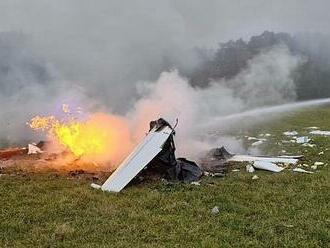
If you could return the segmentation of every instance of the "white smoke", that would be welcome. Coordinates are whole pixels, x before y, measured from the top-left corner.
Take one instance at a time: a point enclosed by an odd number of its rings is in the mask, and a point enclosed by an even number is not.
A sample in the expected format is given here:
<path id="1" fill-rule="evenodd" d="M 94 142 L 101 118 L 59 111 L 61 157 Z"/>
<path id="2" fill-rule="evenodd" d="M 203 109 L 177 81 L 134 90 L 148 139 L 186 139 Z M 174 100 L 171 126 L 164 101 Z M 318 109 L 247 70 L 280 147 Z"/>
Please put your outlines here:
<path id="1" fill-rule="evenodd" d="M 205 124 L 232 114 L 267 105 L 291 102 L 295 100 L 295 90 L 291 74 L 303 61 L 300 57 L 293 56 L 285 46 L 277 46 L 272 49 L 264 52 L 249 61 L 247 68 L 242 71 L 235 77 L 227 81 L 223 80 L 217 82 L 213 82 L 209 88 L 194 88 L 189 84 L 187 79 L 180 76 L 178 71 L 163 72 L 160 77 L 156 82 L 146 82 L 137 84 L 141 96 L 140 100 L 136 102 L 135 107 L 127 115 L 134 127 L 135 137 L 140 138 L 148 126 L 148 121 L 162 117 L 174 123 L 175 118 L 179 118 L 179 124 L 177 128 L 177 136 L 176 140 L 178 148 L 179 155 L 192 157 L 196 158 L 200 152 L 215 146 L 226 145 L 230 147 L 234 152 L 238 152 L 242 150 L 241 143 L 233 138 L 227 137 L 214 137 L 206 136 L 207 130 L 201 130 L 199 127 Z M 219 133 L 225 127 L 219 125 Z"/>

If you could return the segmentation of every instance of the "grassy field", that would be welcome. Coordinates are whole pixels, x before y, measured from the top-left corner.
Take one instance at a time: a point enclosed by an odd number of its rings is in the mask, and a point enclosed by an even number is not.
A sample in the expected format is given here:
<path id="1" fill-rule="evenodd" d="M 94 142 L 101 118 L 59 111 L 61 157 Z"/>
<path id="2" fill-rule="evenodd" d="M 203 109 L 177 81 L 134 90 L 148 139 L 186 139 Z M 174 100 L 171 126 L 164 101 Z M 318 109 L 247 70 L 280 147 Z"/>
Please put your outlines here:
<path id="1" fill-rule="evenodd" d="M 69 179 L 63 176 L 57 177 L 50 175 L 4 175 L 0 177 L 0 247 L 330 247 L 330 149 L 330 137 L 313 137 L 314 148 L 306 147 L 293 143 L 275 144 L 285 138 L 282 131 L 297 130 L 302 134 L 307 133 L 306 126 L 317 126 L 325 130 L 330 130 L 330 107 L 313 110 L 306 110 L 246 131 L 250 135 L 265 133 L 272 133 L 271 142 L 263 146 L 267 153 L 277 153 L 284 149 L 288 152 L 301 153 L 307 156 L 303 162 L 312 165 L 315 161 L 328 162 L 329 166 L 321 166 L 312 174 L 301 174 L 286 170 L 277 174 L 257 170 L 258 180 L 252 180 L 252 175 L 246 172 L 243 166 L 239 172 L 232 172 L 224 179 L 204 177 L 200 186 L 179 184 L 167 185 L 162 182 L 149 182 L 129 187 L 119 194 L 106 193 L 92 189 L 88 180 Z M 218 206 L 220 211 L 217 215 L 210 212 L 214 206 Z"/>

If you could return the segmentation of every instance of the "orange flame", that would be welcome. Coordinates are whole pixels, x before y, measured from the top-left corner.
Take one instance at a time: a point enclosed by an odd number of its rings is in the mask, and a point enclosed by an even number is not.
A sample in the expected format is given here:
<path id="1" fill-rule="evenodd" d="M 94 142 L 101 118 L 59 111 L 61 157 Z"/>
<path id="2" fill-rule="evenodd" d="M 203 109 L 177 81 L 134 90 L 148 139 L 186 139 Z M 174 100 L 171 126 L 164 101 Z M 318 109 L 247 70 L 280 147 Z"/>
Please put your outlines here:
<path id="1" fill-rule="evenodd" d="M 123 118 L 116 116 L 112 116 L 102 113 L 98 113 L 90 116 L 89 120 L 82 122 L 78 121 L 71 118 L 68 122 L 61 121 L 52 116 L 41 117 L 37 116 L 32 119 L 29 125 L 33 130 L 37 130 L 46 131 L 51 139 L 55 141 L 71 151 L 75 156 L 90 162 L 106 162 L 119 163 L 128 153 L 132 147 L 129 128 L 126 122 Z"/>

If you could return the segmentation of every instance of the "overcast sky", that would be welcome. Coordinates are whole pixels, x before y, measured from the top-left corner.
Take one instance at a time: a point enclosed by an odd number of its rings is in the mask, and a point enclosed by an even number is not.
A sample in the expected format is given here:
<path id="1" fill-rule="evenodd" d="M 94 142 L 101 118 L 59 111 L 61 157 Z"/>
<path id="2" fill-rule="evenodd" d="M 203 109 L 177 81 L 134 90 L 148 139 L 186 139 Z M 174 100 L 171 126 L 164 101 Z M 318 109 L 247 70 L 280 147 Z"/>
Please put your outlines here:
<path id="1" fill-rule="evenodd" d="M 18 31 L 28 35 L 33 41 L 38 52 L 54 63 L 67 78 L 79 81 L 82 85 L 94 84 L 88 89 L 97 95 L 101 91 L 107 96 L 114 92 L 113 97 L 107 104 L 114 104 L 127 93 L 132 91 L 134 82 L 154 76 L 164 54 L 170 54 L 187 63 L 191 62 L 185 56 L 185 50 L 195 46 L 214 47 L 220 42 L 242 37 L 247 38 L 255 34 L 259 34 L 265 30 L 289 32 L 293 33 L 303 31 L 322 32 L 327 33 L 329 29 L 330 17 L 329 13 L 330 1 L 322 0 L 234 0 L 227 1 L 219 0 L 137 0 L 133 1 L 90 0 L 0 0 L 0 31 Z"/>

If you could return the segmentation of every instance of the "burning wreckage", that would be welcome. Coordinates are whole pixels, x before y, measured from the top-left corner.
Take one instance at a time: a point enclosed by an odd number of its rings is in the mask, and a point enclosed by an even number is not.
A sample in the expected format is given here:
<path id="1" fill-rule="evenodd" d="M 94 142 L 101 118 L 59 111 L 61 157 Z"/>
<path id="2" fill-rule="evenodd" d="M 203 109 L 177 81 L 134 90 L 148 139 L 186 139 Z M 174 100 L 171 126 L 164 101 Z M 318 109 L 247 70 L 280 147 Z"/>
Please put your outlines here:
<path id="1" fill-rule="evenodd" d="M 296 164 L 301 156 L 290 156 L 272 157 L 258 156 L 236 155 L 230 154 L 224 147 L 212 149 L 201 161 L 199 166 L 194 161 L 190 161 L 185 158 L 176 158 L 175 153 L 175 145 L 174 141 L 175 127 L 177 124 L 173 127 L 166 121 L 161 118 L 157 120 L 150 122 L 150 128 L 149 132 L 141 142 L 110 176 L 103 185 L 91 184 L 92 188 L 101 189 L 104 191 L 119 192 L 135 177 L 146 169 L 161 172 L 170 180 L 177 180 L 185 182 L 192 182 L 197 181 L 205 174 L 211 174 L 215 176 L 224 176 L 228 169 L 229 162 L 252 162 L 254 168 L 266 170 L 274 172 L 279 172 L 284 169 L 276 164 L 278 163 L 287 164 Z"/>
<path id="2" fill-rule="evenodd" d="M 161 175 L 161 177 L 171 181 L 180 181 L 189 183 L 199 181 L 203 175 L 220 176 L 224 176 L 228 171 L 228 167 L 231 162 L 248 162 L 247 171 L 252 172 L 256 169 L 267 170 L 273 172 L 279 172 L 285 169 L 277 164 L 289 164 L 296 165 L 301 156 L 282 156 L 276 157 L 237 155 L 229 153 L 224 147 L 211 149 L 198 163 L 190 161 L 185 158 L 176 158 L 175 153 L 176 148 L 174 141 L 175 129 L 177 122 L 173 128 L 166 120 L 161 118 L 150 122 L 150 128 L 148 133 L 144 138 L 117 168 L 104 183 L 102 186 L 94 183 L 90 184 L 94 188 L 112 192 L 119 192 L 133 180 L 148 173 Z M 0 161 L 8 160 L 16 156 L 35 154 L 43 154 L 44 141 L 37 144 L 29 144 L 27 148 L 20 148 L 0 150 Z"/>

